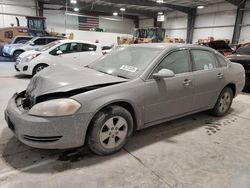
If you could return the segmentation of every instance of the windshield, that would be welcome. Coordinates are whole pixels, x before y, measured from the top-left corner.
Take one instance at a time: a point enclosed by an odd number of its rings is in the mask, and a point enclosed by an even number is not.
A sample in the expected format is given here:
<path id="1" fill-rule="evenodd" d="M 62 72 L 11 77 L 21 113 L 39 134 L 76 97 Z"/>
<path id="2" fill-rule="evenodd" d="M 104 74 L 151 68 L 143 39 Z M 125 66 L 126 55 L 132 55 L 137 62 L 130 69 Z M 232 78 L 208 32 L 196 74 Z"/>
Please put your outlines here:
<path id="1" fill-rule="evenodd" d="M 128 79 L 137 77 L 141 75 L 142 73 L 157 55 L 159 55 L 162 50 L 162 48 L 155 48 L 141 47 L 131 46 L 127 46 L 125 47 L 119 47 L 113 51 L 109 54 L 96 61 L 88 66 L 86 67 L 108 74 L 120 77 L 128 78 Z"/>
<path id="2" fill-rule="evenodd" d="M 41 52 L 42 52 L 47 50 L 51 48 L 60 43 L 60 41 L 53 41 L 55 42 L 48 43 L 48 44 L 37 49 L 35 50 Z"/>

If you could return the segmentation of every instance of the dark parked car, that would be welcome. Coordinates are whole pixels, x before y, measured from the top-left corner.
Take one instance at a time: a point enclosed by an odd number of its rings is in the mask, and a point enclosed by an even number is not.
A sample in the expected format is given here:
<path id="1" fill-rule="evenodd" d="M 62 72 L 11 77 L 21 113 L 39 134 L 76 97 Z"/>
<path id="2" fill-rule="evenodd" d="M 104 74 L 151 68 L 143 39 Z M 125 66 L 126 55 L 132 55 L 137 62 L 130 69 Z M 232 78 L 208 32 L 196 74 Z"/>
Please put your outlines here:
<path id="1" fill-rule="evenodd" d="M 244 91 L 250 91 L 250 44 L 248 44 L 241 47 L 237 50 L 236 51 L 233 55 L 227 57 L 233 62 L 240 63 L 244 67 L 246 74 L 246 80 L 245 84 Z"/>
<path id="2" fill-rule="evenodd" d="M 227 43 L 223 40 L 217 40 L 209 42 L 207 46 L 208 46 L 220 52 L 222 55 L 227 56 L 232 55 L 233 51 Z"/>

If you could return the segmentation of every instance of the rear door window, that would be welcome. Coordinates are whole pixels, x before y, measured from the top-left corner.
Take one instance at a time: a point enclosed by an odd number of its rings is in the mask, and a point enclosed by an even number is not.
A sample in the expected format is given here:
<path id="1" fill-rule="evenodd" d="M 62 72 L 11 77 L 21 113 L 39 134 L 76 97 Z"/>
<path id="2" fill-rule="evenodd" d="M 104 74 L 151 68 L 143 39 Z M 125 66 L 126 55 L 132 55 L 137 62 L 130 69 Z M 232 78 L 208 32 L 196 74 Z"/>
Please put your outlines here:
<path id="1" fill-rule="evenodd" d="M 92 51 L 96 51 L 96 47 L 97 49 L 96 45 L 89 44 L 83 43 L 81 45 L 81 50 L 79 51 L 85 52 Z"/>
<path id="2" fill-rule="evenodd" d="M 225 59 L 218 55 L 216 55 L 216 56 L 221 67 L 226 67 L 227 65 L 227 61 Z"/>
<path id="3" fill-rule="evenodd" d="M 191 50 L 194 63 L 194 69 L 195 71 L 206 70 L 211 70 L 216 68 L 219 67 L 214 54 L 208 51 L 204 50 Z"/>
<path id="4" fill-rule="evenodd" d="M 40 38 L 34 41 L 35 46 L 36 45 L 45 45 L 46 43 L 46 38 Z"/>
<path id="5" fill-rule="evenodd" d="M 46 44 L 47 42 L 47 44 L 55 41 L 59 39 L 56 38 L 47 38 Z"/>

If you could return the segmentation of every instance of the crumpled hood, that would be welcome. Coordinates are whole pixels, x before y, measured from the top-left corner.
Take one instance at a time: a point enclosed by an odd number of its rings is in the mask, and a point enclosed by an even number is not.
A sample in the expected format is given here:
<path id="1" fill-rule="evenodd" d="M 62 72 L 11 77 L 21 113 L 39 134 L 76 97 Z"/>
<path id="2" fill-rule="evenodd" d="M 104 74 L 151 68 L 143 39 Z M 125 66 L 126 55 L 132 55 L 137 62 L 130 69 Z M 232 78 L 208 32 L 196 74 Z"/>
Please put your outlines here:
<path id="1" fill-rule="evenodd" d="M 90 86 L 96 86 L 100 85 L 104 87 L 106 83 L 108 85 L 126 81 L 127 79 L 117 77 L 102 73 L 92 69 L 80 67 L 78 66 L 72 67 L 61 65 L 56 64 L 47 68 L 36 75 L 32 79 L 26 91 L 27 95 L 32 97 L 36 97 L 42 95 L 52 93 L 67 92 L 78 89 L 83 89 Z"/>

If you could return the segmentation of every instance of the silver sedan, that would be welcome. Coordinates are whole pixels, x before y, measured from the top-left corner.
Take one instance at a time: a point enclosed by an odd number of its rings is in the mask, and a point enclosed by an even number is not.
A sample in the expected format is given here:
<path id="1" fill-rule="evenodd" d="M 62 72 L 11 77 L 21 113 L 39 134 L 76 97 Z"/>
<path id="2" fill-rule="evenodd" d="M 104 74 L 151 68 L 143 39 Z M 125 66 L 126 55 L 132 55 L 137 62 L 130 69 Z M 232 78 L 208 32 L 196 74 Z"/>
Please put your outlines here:
<path id="1" fill-rule="evenodd" d="M 86 144 L 94 152 L 101 155 L 111 154 L 121 149 L 125 144 L 134 131 L 201 111 L 209 110 L 216 116 L 224 116 L 230 108 L 234 97 L 241 91 L 244 85 L 245 75 L 243 67 L 227 60 L 220 54 L 210 48 L 192 45 L 178 44 L 140 44 L 120 47 L 97 61 L 85 67 L 78 68 L 74 67 L 65 67 L 58 65 L 44 70 L 33 78 L 25 91 L 15 94 L 10 100 L 5 113 L 5 118 L 9 127 L 20 141 L 30 146 L 39 148 L 60 149 L 77 147 Z"/>

